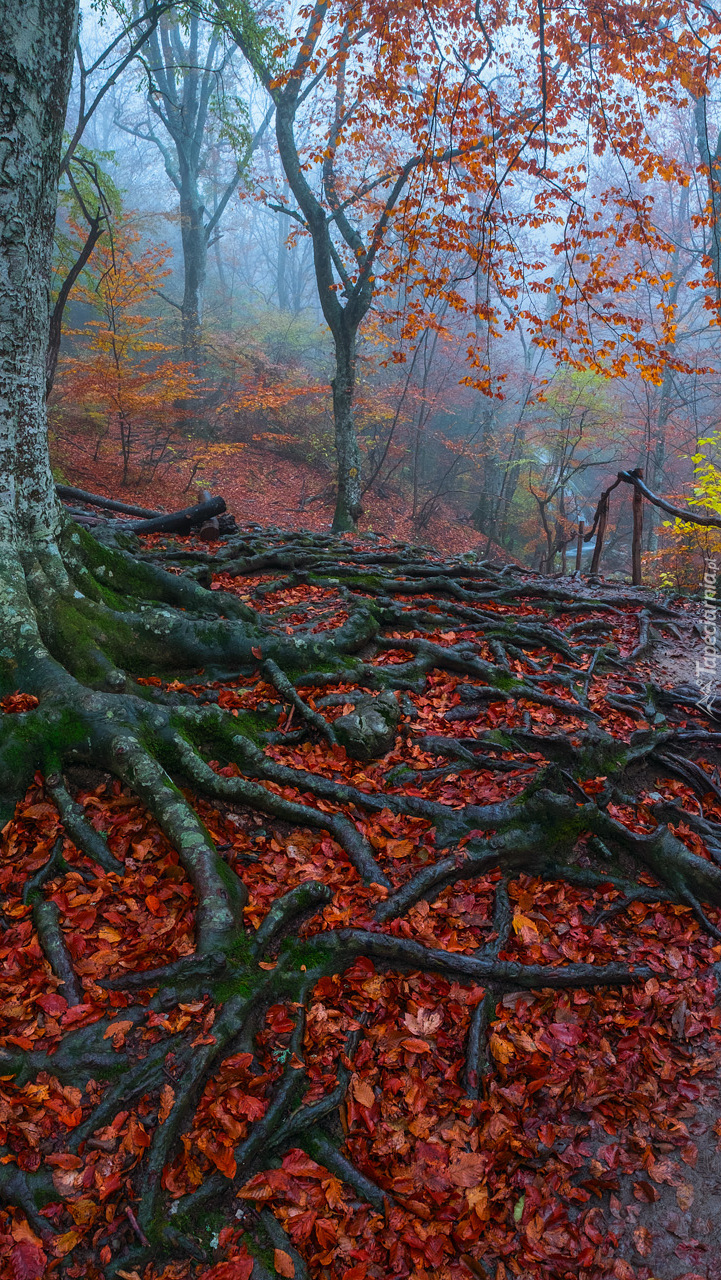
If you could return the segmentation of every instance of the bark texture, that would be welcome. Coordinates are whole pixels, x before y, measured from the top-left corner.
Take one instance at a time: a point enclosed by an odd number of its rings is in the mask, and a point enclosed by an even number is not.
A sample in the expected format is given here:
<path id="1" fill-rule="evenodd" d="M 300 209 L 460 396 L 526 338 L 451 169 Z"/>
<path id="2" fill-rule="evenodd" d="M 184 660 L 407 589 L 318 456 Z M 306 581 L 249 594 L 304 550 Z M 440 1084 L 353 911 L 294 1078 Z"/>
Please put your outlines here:
<path id="1" fill-rule="evenodd" d="M 77 0 L 30 0 L 22 5 L 6 6 L 0 38 L 0 146 L 2 157 L 0 168 L 0 547 L 14 548 L 20 530 L 34 538 L 51 539 L 56 529 L 57 510 L 48 455 L 45 409 L 45 365 L 49 327 L 49 282 L 57 197 L 57 176 L 77 25 Z"/>

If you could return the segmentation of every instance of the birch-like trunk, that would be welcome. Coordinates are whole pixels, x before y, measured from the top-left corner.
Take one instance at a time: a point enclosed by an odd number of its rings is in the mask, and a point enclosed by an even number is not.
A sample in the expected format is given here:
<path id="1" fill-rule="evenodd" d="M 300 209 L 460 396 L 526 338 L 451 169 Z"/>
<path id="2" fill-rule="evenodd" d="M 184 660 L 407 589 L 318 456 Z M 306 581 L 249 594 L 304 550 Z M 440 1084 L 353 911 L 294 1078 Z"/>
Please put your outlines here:
<path id="1" fill-rule="evenodd" d="M 12 556 L 21 542 L 50 541 L 55 537 L 58 515 L 48 452 L 45 394 L 45 366 L 49 332 L 51 262 L 56 209 L 58 168 L 70 81 L 77 22 L 78 0 L 23 0 L 22 4 L 4 6 L 0 48 L 0 350 L 0 557 Z"/>

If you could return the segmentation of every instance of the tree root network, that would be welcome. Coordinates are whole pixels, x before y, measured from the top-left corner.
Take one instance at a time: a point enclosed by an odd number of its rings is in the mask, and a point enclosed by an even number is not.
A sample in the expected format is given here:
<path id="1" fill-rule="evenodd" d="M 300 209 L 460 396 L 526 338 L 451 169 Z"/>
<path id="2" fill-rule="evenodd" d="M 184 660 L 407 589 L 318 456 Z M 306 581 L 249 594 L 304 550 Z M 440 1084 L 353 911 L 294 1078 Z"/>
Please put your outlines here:
<path id="1" fill-rule="evenodd" d="M 630 945 L 605 960 L 607 929 L 651 903 L 687 910 L 708 947 L 721 940 L 721 789 L 707 767 L 721 743 L 694 687 L 663 688 L 639 664 L 659 630 L 683 622 L 683 609 L 650 593 L 546 578 L 473 561 L 445 563 L 408 546 L 252 529 L 209 553 L 117 536 L 102 543 L 68 522 L 53 554 L 28 551 L 21 579 L 3 581 L 0 597 L 8 643 L 0 658 L 0 780 L 6 853 L 3 917 L 9 972 L 40 971 L 34 1018 L 6 994 L 0 1073 L 17 1098 L 52 1098 L 63 1123 L 44 1138 L 6 1123 L 0 1189 L 12 1221 L 8 1248 L 33 1276 L 55 1258 L 62 1274 L 115 1276 L 216 1275 L 265 1275 L 325 1276 L 322 1235 L 304 1235 L 266 1205 L 275 1169 L 321 1169 L 347 1201 L 393 1223 L 405 1200 L 386 1171 L 364 1166 L 348 1115 L 370 1117 L 376 1098 L 362 1076 L 379 1004 L 354 997 L 336 1016 L 334 1050 L 318 1057 L 316 1030 L 330 991 L 383 974 L 443 985 L 464 1010 L 452 1094 L 477 1116 L 507 1068 L 498 1017 L 521 992 L 549 1000 L 554 993 L 646 988 L 664 969 Z M 126 915 L 83 941 L 72 903 L 135 898 L 152 842 L 165 853 L 163 899 L 152 888 L 144 899 L 160 934 L 124 957 L 134 933 Z M 524 885 L 553 882 L 591 899 L 592 956 L 543 944 Z M 377 762 L 354 761 L 339 744 L 334 724 L 368 694 L 395 694 L 399 719 L 395 746 Z M 299 832 L 316 859 L 289 888 L 273 876 L 273 858 L 294 848 Z M 468 893 L 466 933 L 433 938 L 434 911 Z M 482 1274 L 486 1245 L 458 1240 L 448 1275 Z M 435 1016 L 412 1014 L 405 1056 L 430 1053 Z M 160 933 L 173 893 L 178 900 L 178 933 Z M 110 816 L 140 815 L 135 841 Z M 143 821 L 157 834 L 143 841 Z"/>

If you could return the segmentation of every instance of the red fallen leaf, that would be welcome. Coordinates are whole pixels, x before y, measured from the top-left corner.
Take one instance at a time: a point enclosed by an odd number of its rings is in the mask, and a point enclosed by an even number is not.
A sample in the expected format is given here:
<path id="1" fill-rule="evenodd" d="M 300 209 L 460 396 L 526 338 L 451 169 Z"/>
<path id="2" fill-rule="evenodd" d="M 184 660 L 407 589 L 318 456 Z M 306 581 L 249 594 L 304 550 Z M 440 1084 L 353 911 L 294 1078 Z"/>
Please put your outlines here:
<path id="1" fill-rule="evenodd" d="M 463 1153 L 451 1164 L 445 1175 L 448 1181 L 453 1185 L 464 1188 L 476 1187 L 482 1182 L 488 1165 L 487 1156 L 470 1153 Z"/>
<path id="2" fill-rule="evenodd" d="M 8 695 L 0 701 L 0 710 L 7 714 L 19 714 L 35 708 L 39 705 L 39 701 L 37 697 L 31 694 L 15 692 L 17 693 Z"/>
<path id="3" fill-rule="evenodd" d="M 172 1087 L 167 1083 L 162 1086 L 160 1093 L 160 1103 L 158 1115 L 158 1120 L 160 1124 L 164 1123 L 171 1111 L 175 1100 L 175 1092 Z"/>
<path id="4" fill-rule="evenodd" d="M 421 1054 L 424 1053 L 430 1053 L 429 1045 L 425 1041 L 415 1038 L 409 1038 L 401 1040 L 401 1046 L 408 1051 Z"/>
<path id="5" fill-rule="evenodd" d="M 218 1170 L 227 1178 L 232 1179 L 235 1175 L 237 1167 L 232 1148 L 218 1141 L 213 1134 L 206 1131 L 197 1138 L 197 1146 L 215 1165 Z"/>
<path id="6" fill-rule="evenodd" d="M 319 1218 L 315 1224 L 315 1232 L 319 1245 L 324 1249 L 335 1248 L 338 1242 L 337 1227 L 334 1221 L 328 1218 Z"/>
<path id="7" fill-rule="evenodd" d="M 96 1165 L 95 1172 L 95 1180 L 101 1200 L 107 1199 L 111 1194 L 119 1189 L 122 1184 L 122 1179 L 119 1173 L 112 1173 L 106 1178 L 99 1174 Z"/>
<path id="8" fill-rule="evenodd" d="M 635 1280 L 635 1271 L 628 1262 L 623 1259 L 617 1258 L 613 1264 L 612 1273 L 616 1280 Z"/>
<path id="9" fill-rule="evenodd" d="M 292 1259 L 288 1253 L 282 1249 L 276 1248 L 274 1251 L 274 1266 L 276 1271 L 280 1276 L 289 1278 L 287 1280 L 292 1280 L 295 1275 L 295 1266 Z"/>
<path id="10" fill-rule="evenodd" d="M 659 1199 L 660 1193 L 652 1184 L 647 1181 L 643 1180 L 633 1184 L 633 1194 L 636 1199 L 648 1203 L 653 1203 Z"/>
<path id="11" fill-rule="evenodd" d="M 328 1172 L 300 1149 L 293 1149 L 284 1157 L 282 1164 L 285 1171 L 297 1177 L 308 1177 L 320 1180 L 328 1179 Z"/>
<path id="12" fill-rule="evenodd" d="M 245 1255 L 232 1260 L 219 1263 L 204 1272 L 204 1280 L 250 1280 L 254 1263 L 252 1257 Z"/>
<path id="13" fill-rule="evenodd" d="M 82 1167 L 83 1163 L 81 1158 L 70 1153 L 50 1153 L 45 1158 L 45 1163 L 53 1167 L 64 1169 L 76 1169 Z"/>
<path id="14" fill-rule="evenodd" d="M 41 1247 L 26 1239 L 24 1239 L 15 1244 L 10 1254 L 10 1267 L 13 1280 L 41 1280 L 45 1274 L 47 1263 L 47 1255 Z"/>
<path id="15" fill-rule="evenodd" d="M 28 806 L 21 812 L 20 817 L 25 818 L 31 818 L 43 821 L 46 820 L 56 822 L 58 817 L 57 812 L 53 806 L 47 803 L 39 803 Z"/>
<path id="16" fill-rule="evenodd" d="M 555 1023 L 550 1025 L 549 1030 L 555 1039 L 568 1046 L 573 1046 L 579 1044 L 584 1037 L 584 1030 L 579 1024 Z"/>
<path id="17" fill-rule="evenodd" d="M 234 1105 L 234 1109 L 238 1114 L 243 1115 L 250 1121 L 255 1121 L 261 1118 L 265 1113 L 267 1109 L 267 1101 L 256 1097 L 253 1095 L 243 1095 L 235 1100 Z"/>
<path id="18" fill-rule="evenodd" d="M 262 659 L 262 651 L 260 647 L 256 646 L 252 646 L 251 649 L 252 654 L 258 659 Z"/>
<path id="19" fill-rule="evenodd" d="M 64 997 L 55 992 L 51 992 L 37 997 L 36 1003 L 42 1008 L 44 1012 L 54 1017 L 58 1017 L 66 1012 L 68 1008 L 68 1002 Z"/>
<path id="20" fill-rule="evenodd" d="M 688 1165 L 693 1168 L 695 1167 L 698 1159 L 698 1148 L 695 1143 L 689 1142 L 681 1150 L 681 1159 Z"/>
<path id="21" fill-rule="evenodd" d="M 74 1025 L 85 1024 L 96 1021 L 105 1016 L 106 1008 L 98 1008 L 94 1005 L 86 1003 L 70 1007 L 62 1016 L 62 1024 L 64 1029 Z"/>

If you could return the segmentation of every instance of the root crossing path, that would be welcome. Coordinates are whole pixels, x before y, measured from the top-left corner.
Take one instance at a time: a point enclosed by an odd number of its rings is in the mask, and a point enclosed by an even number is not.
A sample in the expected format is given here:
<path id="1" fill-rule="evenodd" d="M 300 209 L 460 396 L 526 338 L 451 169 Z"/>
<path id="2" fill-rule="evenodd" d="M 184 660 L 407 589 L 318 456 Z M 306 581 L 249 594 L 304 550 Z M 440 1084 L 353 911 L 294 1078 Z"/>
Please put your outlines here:
<path id="1" fill-rule="evenodd" d="M 236 1279 L 508 1276 L 643 1277 L 643 1243 L 618 1272 L 620 1228 L 606 1219 L 627 1174 L 653 1199 L 655 1178 L 678 1187 L 692 1157 L 687 1108 L 708 1088 L 719 1040 L 715 966 L 721 954 L 721 726 L 694 686 L 655 682 L 647 659 L 659 634 L 688 634 L 688 606 L 642 591 L 539 576 L 470 561 L 448 563 L 404 544 L 252 529 L 213 551 L 110 534 L 103 544 L 69 522 L 58 542 L 0 582 L 0 797 L 4 806 L 0 871 L 3 977 L 0 1032 L 0 1276 Z"/>

